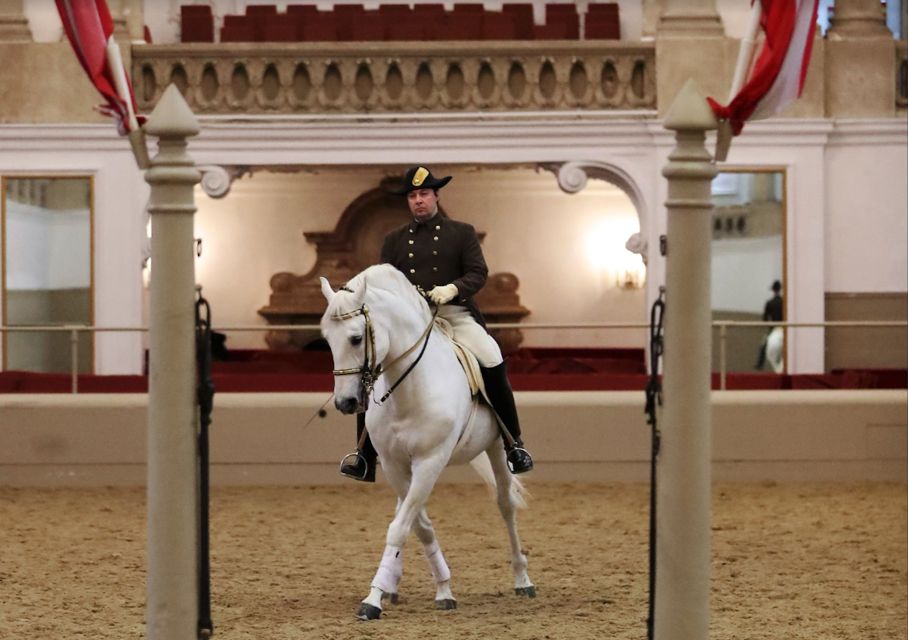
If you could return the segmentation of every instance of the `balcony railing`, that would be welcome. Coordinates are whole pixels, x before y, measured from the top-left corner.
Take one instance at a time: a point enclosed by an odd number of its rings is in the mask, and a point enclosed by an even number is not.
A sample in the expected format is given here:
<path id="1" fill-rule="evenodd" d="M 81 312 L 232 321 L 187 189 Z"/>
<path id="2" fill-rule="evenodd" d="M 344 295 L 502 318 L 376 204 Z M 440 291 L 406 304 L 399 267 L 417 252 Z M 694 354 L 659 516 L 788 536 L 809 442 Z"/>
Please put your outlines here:
<path id="1" fill-rule="evenodd" d="M 497 42 L 297 43 L 262 43 L 137 45 L 132 48 L 132 70 L 140 110 L 150 111 L 168 84 L 174 82 L 197 114 L 292 114 L 576 110 L 651 110 L 656 109 L 655 44 L 600 41 Z"/>

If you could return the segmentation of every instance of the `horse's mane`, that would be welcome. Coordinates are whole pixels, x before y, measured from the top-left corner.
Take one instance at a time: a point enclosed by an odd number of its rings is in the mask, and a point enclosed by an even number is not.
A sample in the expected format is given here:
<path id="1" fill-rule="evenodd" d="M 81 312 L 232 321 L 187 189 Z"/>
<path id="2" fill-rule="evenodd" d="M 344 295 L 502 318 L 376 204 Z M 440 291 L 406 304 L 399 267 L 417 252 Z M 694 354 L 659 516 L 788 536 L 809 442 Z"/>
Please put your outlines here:
<path id="1" fill-rule="evenodd" d="M 416 289 L 399 270 L 389 264 L 377 264 L 369 267 L 358 274 L 346 283 L 345 288 L 353 292 L 339 289 L 328 306 L 326 317 L 347 313 L 356 308 L 361 288 L 366 285 L 366 298 L 374 300 L 387 298 L 406 303 L 421 314 L 428 313 L 428 305 Z"/>

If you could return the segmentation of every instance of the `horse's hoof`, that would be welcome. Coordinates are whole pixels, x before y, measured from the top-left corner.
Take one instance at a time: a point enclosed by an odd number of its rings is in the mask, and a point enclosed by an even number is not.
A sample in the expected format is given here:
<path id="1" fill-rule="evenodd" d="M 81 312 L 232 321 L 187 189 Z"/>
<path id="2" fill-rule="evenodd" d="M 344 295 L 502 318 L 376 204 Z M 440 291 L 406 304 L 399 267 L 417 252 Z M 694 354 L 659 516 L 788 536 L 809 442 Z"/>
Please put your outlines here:
<path id="1" fill-rule="evenodd" d="M 382 600 L 388 600 L 392 604 L 397 604 L 400 602 L 399 593 L 382 593 Z"/>
<path id="2" fill-rule="evenodd" d="M 366 621 L 371 620 L 378 620 L 381 616 L 381 608 L 363 602 L 357 612 L 356 616 L 358 619 Z"/>
<path id="3" fill-rule="evenodd" d="M 438 599 L 440 600 L 435 600 L 436 608 L 442 610 L 453 610 L 457 608 L 457 601 L 453 599 Z"/>
<path id="4" fill-rule="evenodd" d="M 515 588 L 515 594 L 519 596 L 525 596 L 529 598 L 536 598 L 536 589 L 534 585 L 529 585 L 531 586 Z"/>

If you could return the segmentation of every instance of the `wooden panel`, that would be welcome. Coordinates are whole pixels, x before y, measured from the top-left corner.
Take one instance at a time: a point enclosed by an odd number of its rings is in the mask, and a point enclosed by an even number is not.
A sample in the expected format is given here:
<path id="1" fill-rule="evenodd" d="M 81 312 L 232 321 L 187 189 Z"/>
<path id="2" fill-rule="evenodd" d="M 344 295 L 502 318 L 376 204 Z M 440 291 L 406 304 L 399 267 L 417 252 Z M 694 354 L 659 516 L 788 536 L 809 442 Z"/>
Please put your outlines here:
<path id="1" fill-rule="evenodd" d="M 908 363 L 908 331 L 903 328 L 830 328 L 825 332 L 826 370 L 848 368 L 905 368 Z M 827 321 L 854 321 L 858 320 L 879 321 L 905 321 L 908 317 L 908 293 L 825 293 L 825 317 Z"/>

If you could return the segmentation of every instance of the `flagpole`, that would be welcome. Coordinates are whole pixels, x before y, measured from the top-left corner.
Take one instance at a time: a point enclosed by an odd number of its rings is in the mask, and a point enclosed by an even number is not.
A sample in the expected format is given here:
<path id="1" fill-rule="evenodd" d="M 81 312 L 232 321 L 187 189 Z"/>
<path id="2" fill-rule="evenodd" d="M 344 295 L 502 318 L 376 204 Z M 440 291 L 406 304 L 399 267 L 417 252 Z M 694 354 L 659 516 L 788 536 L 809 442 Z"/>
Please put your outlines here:
<path id="1" fill-rule="evenodd" d="M 106 56 L 116 88 L 118 95 L 125 105 L 127 110 L 128 120 L 127 124 L 128 136 L 139 169 L 148 169 L 150 165 L 150 160 L 147 148 L 144 132 L 139 125 L 133 106 L 132 99 L 120 51 L 115 39 L 111 36 L 108 40 L 106 48 Z"/>
<path id="2" fill-rule="evenodd" d="M 751 68 L 756 47 L 762 14 L 762 0 L 753 0 L 752 8 L 746 31 L 742 38 L 728 99 L 729 104 L 739 92 Z M 731 126 L 729 122 L 721 121 L 718 128 L 715 155 L 715 161 L 720 162 L 725 161 L 729 150 L 732 136 Z"/>
<path id="3" fill-rule="evenodd" d="M 761 0 L 754 0 L 747 29 L 741 41 L 736 67 L 728 99 L 730 103 L 740 90 L 752 64 L 754 52 L 755 52 L 762 14 L 762 7 Z"/>

